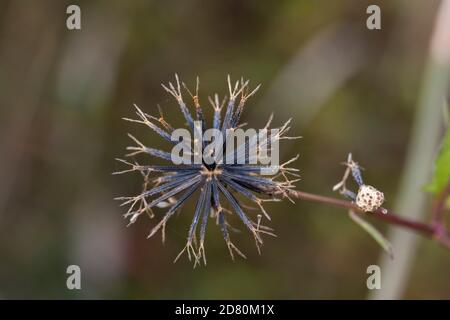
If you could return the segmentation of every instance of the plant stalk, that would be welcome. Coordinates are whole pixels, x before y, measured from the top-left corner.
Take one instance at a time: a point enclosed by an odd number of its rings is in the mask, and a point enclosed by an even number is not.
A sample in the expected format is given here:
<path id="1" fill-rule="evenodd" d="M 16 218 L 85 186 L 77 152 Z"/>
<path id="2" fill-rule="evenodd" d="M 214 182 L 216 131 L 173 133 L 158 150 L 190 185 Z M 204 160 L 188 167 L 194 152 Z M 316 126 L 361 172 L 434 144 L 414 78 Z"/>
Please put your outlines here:
<path id="1" fill-rule="evenodd" d="M 384 221 L 392 225 L 396 225 L 414 231 L 430 238 L 447 248 L 450 249 L 450 236 L 442 223 L 433 223 L 429 224 L 402 217 L 384 208 L 380 208 L 375 211 L 367 214 L 373 217 Z M 289 195 L 298 199 L 330 205 L 354 210 L 356 212 L 362 213 L 362 210 L 352 202 L 340 199 L 305 192 L 296 190 L 291 190 Z"/>

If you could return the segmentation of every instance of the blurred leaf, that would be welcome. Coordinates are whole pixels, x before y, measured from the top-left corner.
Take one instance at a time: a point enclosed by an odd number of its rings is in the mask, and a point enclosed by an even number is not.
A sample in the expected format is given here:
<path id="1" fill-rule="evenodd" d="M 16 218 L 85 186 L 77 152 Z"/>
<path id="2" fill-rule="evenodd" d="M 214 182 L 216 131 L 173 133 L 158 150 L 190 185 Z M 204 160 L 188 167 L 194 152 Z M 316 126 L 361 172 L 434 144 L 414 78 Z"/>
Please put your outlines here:
<path id="1" fill-rule="evenodd" d="M 352 210 L 349 210 L 349 214 L 350 218 L 365 230 L 389 255 L 392 259 L 393 257 L 393 252 L 391 244 L 375 227 L 368 222 L 361 218 L 361 216 L 357 214 Z"/>
<path id="2" fill-rule="evenodd" d="M 435 164 L 435 169 L 433 178 L 430 184 L 426 185 L 426 190 L 434 194 L 438 194 L 443 191 L 445 187 L 450 179 L 450 127 L 449 127 L 443 141 L 441 149 L 437 157 Z"/>
<path id="3" fill-rule="evenodd" d="M 444 102 L 443 107 L 443 114 L 444 124 L 447 126 L 449 126 L 450 120 L 450 111 L 448 103 Z"/>

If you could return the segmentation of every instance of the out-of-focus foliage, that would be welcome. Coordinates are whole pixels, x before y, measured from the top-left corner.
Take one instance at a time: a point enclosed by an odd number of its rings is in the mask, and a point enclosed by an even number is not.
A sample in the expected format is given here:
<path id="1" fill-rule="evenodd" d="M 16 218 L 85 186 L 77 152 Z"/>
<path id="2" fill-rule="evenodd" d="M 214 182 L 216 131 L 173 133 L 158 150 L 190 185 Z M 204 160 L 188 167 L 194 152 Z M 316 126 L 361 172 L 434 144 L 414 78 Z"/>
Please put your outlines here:
<path id="1" fill-rule="evenodd" d="M 435 169 L 432 181 L 427 187 L 426 190 L 435 194 L 440 194 L 450 181 L 450 126 L 446 133 L 444 138 L 438 155 L 436 159 L 435 165 Z"/>

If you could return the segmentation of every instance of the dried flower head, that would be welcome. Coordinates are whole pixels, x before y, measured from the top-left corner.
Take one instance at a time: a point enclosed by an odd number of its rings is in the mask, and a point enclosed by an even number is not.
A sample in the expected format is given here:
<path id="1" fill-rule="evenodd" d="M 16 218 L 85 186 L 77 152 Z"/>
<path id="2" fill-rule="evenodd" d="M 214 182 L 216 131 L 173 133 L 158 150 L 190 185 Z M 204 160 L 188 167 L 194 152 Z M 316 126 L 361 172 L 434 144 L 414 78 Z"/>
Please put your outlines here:
<path id="1" fill-rule="evenodd" d="M 385 199 L 383 193 L 372 186 L 364 184 L 362 177 L 361 171 L 361 167 L 352 159 L 352 154 L 349 152 L 347 160 L 344 164 L 346 167 L 342 180 L 333 187 L 333 191 L 339 190 L 340 193 L 354 201 L 358 208 L 365 212 L 373 212 L 381 207 Z M 357 194 L 347 188 L 346 184 L 348 177 L 349 179 L 350 173 L 357 184 L 359 188 Z M 383 214 L 388 212 L 382 208 Z"/>
<path id="2" fill-rule="evenodd" d="M 357 206 L 366 212 L 372 212 L 381 207 L 384 201 L 384 194 L 376 189 L 372 186 L 368 185 L 362 185 L 359 189 L 356 198 L 355 202 Z"/>
<path id="3" fill-rule="evenodd" d="M 132 151 L 126 156 L 133 157 L 139 154 L 145 154 L 172 162 L 167 165 L 140 164 L 135 161 L 117 160 L 129 166 L 127 170 L 114 173 L 119 174 L 132 171 L 138 171 L 144 179 L 143 190 L 139 195 L 115 198 L 130 206 L 124 217 L 129 218 L 130 224 L 134 223 L 140 216 L 146 213 L 152 218 L 157 215 L 152 212 L 155 207 L 167 210 L 150 232 L 148 238 L 161 230 L 163 242 L 166 222 L 197 192 L 199 194 L 188 233 L 186 245 L 174 261 L 179 258 L 183 252 L 187 252 L 189 260 L 194 259 L 194 266 L 202 261 L 206 264 L 204 241 L 208 217 L 212 217 L 220 228 L 233 260 L 234 252 L 245 258 L 244 254 L 231 242 L 229 231 L 234 229 L 227 223 L 227 215 L 235 213 L 254 237 L 258 250 L 263 242 L 261 234 L 274 235 L 271 228 L 261 225 L 262 215 L 270 221 L 270 217 L 263 207 L 264 202 L 278 200 L 280 196 L 289 198 L 288 193 L 297 179 L 292 180 L 289 176 L 298 177 L 297 169 L 288 167 L 298 156 L 280 165 L 266 164 L 255 164 L 248 150 L 256 147 L 258 157 L 263 156 L 257 138 L 246 139 L 244 143 L 230 150 L 226 143 L 229 133 L 245 125 L 239 123 L 245 103 L 258 89 L 249 90 L 249 81 L 238 81 L 233 85 L 228 77 L 229 96 L 220 101 L 217 94 L 209 100 L 214 113 L 211 127 L 218 130 L 224 134 L 220 143 L 221 147 L 213 162 L 207 161 L 203 154 L 200 163 L 186 164 L 174 164 L 173 154 L 146 146 L 129 133 L 129 137 L 137 144 L 126 149 Z M 195 95 L 191 93 L 183 82 L 182 85 L 191 97 L 195 110 L 195 118 L 190 112 L 183 98 L 179 79 L 177 75 L 175 85 L 171 83 L 163 88 L 175 98 L 191 132 L 202 131 L 207 127 L 198 94 L 198 78 Z M 135 105 L 138 120 L 125 118 L 125 120 L 145 125 L 171 144 L 180 144 L 178 140 L 173 138 L 174 129 L 163 116 L 161 110 L 158 118 L 145 113 Z M 289 130 L 290 119 L 266 140 L 264 146 L 272 153 L 272 147 L 280 140 L 297 138 L 284 135 Z M 257 205 L 262 214 L 257 214 L 255 221 L 245 211 L 246 206 L 237 201 L 237 194 Z M 222 159 L 231 153 L 234 159 L 241 157 L 239 163 L 228 163 Z M 190 157 L 198 156 L 198 152 L 189 143 Z M 271 116 L 264 129 L 268 129 L 272 120 Z M 226 108 L 223 120 L 221 112 L 226 103 Z M 245 150 L 242 157 L 239 152 Z M 226 209 L 225 201 L 230 209 Z"/>

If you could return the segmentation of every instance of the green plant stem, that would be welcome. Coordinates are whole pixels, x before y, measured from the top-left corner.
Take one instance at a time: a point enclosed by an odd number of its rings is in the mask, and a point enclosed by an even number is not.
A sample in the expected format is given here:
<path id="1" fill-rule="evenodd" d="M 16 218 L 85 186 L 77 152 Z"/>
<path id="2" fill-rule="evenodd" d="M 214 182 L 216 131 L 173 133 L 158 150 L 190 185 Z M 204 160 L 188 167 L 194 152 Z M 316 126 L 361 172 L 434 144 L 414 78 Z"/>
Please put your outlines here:
<path id="1" fill-rule="evenodd" d="M 390 224 L 400 226 L 419 233 L 432 239 L 442 245 L 450 249 L 450 236 L 447 232 L 443 223 L 433 223 L 429 224 L 405 218 L 395 214 L 387 209 L 381 208 L 371 213 L 366 213 L 372 217 L 385 221 Z M 290 190 L 290 196 L 303 200 L 321 203 L 353 210 L 360 213 L 363 212 L 354 203 L 349 201 L 310 193 L 294 190 Z"/>

